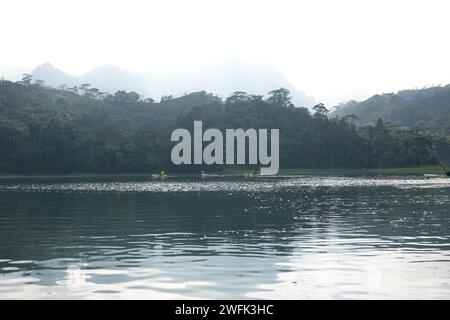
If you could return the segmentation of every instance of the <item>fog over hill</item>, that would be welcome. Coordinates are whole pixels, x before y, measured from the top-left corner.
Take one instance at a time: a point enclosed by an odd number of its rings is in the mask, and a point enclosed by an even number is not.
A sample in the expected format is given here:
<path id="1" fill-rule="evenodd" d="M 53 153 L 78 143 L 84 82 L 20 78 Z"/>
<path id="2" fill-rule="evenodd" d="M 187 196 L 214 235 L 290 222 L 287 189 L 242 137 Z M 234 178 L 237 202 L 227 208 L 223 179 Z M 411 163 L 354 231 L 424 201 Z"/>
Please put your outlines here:
<path id="1" fill-rule="evenodd" d="M 49 63 L 38 66 L 31 73 L 34 79 L 44 80 L 48 85 L 57 86 L 64 84 L 71 86 L 89 83 L 94 87 L 106 92 L 113 93 L 118 90 L 135 91 L 143 95 L 157 100 L 163 95 L 181 96 L 186 93 L 205 90 L 225 98 L 235 91 L 244 91 L 254 94 L 266 95 L 271 90 L 283 87 L 291 92 L 294 104 L 298 107 L 302 106 L 310 108 L 315 104 L 315 100 L 295 88 L 283 74 L 274 67 L 266 63 L 235 59 L 199 66 L 174 70 L 161 70 L 145 73 L 141 73 L 125 70 L 113 65 L 106 65 L 100 66 L 80 76 L 70 75 L 56 68 Z"/>

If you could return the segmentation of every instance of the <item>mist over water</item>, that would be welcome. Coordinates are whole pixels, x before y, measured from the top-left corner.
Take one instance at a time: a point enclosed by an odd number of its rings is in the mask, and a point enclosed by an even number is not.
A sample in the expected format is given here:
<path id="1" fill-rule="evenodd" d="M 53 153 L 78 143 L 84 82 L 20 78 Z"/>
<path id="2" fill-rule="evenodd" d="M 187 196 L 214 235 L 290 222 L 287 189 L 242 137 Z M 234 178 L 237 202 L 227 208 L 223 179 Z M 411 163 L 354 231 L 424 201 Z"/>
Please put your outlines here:
<path id="1" fill-rule="evenodd" d="M 0 178 L 0 298 L 7 298 L 239 298 L 448 298 L 450 291 L 450 180 L 442 178 L 427 179 L 411 176 L 376 177 L 288 176 L 269 178 L 215 177 L 203 178 L 175 177 L 162 181 L 143 176 L 103 177 Z"/>

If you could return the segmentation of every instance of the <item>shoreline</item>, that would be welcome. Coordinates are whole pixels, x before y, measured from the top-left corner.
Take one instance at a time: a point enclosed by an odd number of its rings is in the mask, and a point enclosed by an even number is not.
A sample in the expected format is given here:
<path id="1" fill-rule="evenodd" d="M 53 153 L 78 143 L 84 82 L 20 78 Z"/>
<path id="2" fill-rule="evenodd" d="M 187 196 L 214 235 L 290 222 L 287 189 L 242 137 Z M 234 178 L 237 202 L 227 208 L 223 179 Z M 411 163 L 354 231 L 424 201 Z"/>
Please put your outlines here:
<path id="1" fill-rule="evenodd" d="M 332 169 L 328 168 L 322 169 L 295 168 L 290 168 L 280 169 L 276 176 L 291 175 L 414 175 L 437 174 L 441 174 L 444 176 L 441 168 L 437 165 L 425 165 L 427 166 L 410 167 L 388 168 L 351 169 L 345 168 L 340 168 Z M 152 176 L 159 173 L 153 172 L 148 173 L 79 173 L 57 174 L 10 174 L 0 173 L 0 179 L 13 178 L 42 178 L 63 177 L 72 178 L 95 177 L 143 177 Z M 242 168 L 232 168 L 219 171 L 204 172 L 207 174 L 222 176 L 242 176 L 252 174 L 254 170 Z M 198 176 L 198 173 L 168 172 L 169 178 L 171 174 L 183 176 Z"/>

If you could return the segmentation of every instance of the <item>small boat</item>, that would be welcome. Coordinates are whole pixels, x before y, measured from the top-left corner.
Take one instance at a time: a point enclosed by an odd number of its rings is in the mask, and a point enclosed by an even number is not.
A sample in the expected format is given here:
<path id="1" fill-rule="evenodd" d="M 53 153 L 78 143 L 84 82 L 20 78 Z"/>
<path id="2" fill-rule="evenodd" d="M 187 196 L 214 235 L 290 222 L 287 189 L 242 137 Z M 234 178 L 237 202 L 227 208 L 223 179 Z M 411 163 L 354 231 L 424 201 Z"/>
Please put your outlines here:
<path id="1" fill-rule="evenodd" d="M 150 176 L 154 179 L 163 179 L 167 178 L 167 175 L 164 170 L 161 170 L 159 174 L 153 174 Z"/>
<path id="2" fill-rule="evenodd" d="M 207 177 L 216 177 L 220 175 L 210 173 L 206 173 L 203 171 L 202 170 L 201 175 L 202 178 Z"/>
<path id="3" fill-rule="evenodd" d="M 256 177 L 261 175 L 258 173 L 246 173 L 245 172 L 244 177 Z"/>
<path id="4" fill-rule="evenodd" d="M 244 177 L 251 177 L 258 176 L 260 175 L 259 170 L 260 169 L 256 169 L 252 172 L 254 173 L 248 173 L 244 174 Z"/>
<path id="5" fill-rule="evenodd" d="M 424 177 L 428 178 L 432 178 L 441 177 L 443 176 L 440 174 L 424 174 Z"/>

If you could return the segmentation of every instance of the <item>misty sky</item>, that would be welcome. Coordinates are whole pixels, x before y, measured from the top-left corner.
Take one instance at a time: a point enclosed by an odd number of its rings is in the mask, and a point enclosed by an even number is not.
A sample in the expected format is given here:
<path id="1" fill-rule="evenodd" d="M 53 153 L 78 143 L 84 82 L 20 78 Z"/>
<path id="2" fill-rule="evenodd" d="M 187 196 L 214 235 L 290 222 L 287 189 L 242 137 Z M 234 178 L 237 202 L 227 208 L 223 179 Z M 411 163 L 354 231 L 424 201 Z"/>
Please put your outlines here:
<path id="1" fill-rule="evenodd" d="M 82 74 L 99 65 L 112 64 L 135 71 L 151 71 L 155 69 L 178 68 L 239 56 L 267 61 L 281 70 L 297 88 L 316 99 L 331 105 L 354 98 L 361 99 L 377 93 L 441 83 L 450 83 L 450 18 L 450 2 L 429 0 L 419 1 L 383 0 L 277 1 L 213 1 L 168 1 L 81 1 L 31 1 L 2 1 L 0 13 L 0 74 L 10 79 L 47 61 L 70 74 Z"/>

